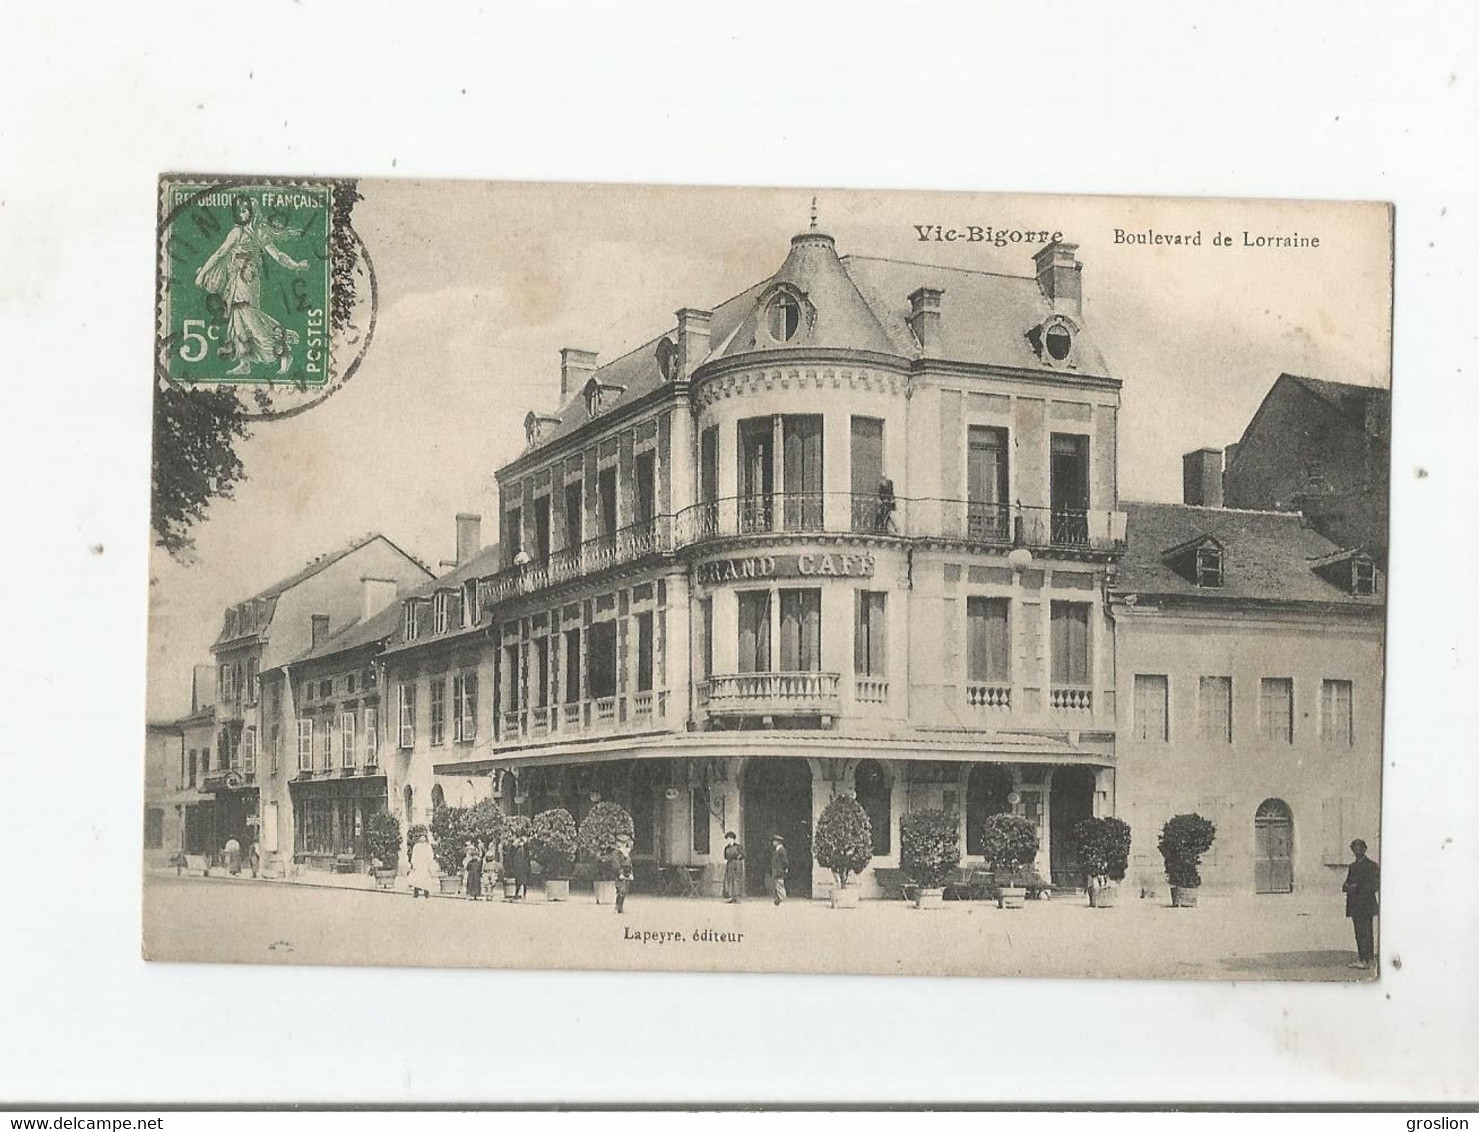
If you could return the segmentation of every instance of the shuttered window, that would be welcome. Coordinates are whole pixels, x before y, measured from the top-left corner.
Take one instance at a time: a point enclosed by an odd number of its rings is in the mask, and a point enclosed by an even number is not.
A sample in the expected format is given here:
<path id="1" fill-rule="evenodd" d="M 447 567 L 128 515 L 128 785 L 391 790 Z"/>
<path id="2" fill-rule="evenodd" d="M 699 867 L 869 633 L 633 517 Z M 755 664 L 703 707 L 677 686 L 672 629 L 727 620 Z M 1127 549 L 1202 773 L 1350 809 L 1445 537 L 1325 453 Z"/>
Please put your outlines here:
<path id="1" fill-rule="evenodd" d="M 1352 682 L 1344 680 L 1325 680 L 1322 685 L 1321 704 L 1321 741 L 1329 746 L 1348 747 L 1353 744 L 1353 705 Z"/>
<path id="2" fill-rule="evenodd" d="M 1293 744 L 1293 681 L 1288 678 L 1265 678 L 1261 680 L 1260 697 L 1260 715 L 1262 736 L 1265 741 L 1281 744 Z"/>
<path id="3" fill-rule="evenodd" d="M 1166 742 L 1169 738 L 1169 698 L 1168 678 L 1164 675 L 1148 675 L 1136 674 L 1134 684 L 1134 723 L 1135 737 L 1141 741 Z"/>
<path id="4" fill-rule="evenodd" d="M 1051 605 L 1051 671 L 1053 684 L 1063 686 L 1086 686 L 1090 683 L 1089 620 L 1089 605 L 1082 603 L 1053 601 Z"/>
<path id="5" fill-rule="evenodd" d="M 1203 676 L 1199 678 L 1198 697 L 1198 734 L 1202 741 L 1212 743 L 1232 743 L 1232 678 L 1225 676 Z"/>
<path id="6" fill-rule="evenodd" d="M 882 592 L 856 591 L 855 606 L 854 657 L 855 675 L 882 678 L 887 676 L 886 630 L 886 594 Z"/>
<path id="7" fill-rule="evenodd" d="M 365 766 L 376 766 L 378 753 L 378 713 L 376 708 L 367 706 L 364 710 L 364 732 Z"/>
<path id="8" fill-rule="evenodd" d="M 821 666 L 821 591 L 817 589 L 781 589 L 780 594 L 781 633 L 780 648 L 780 666 L 782 671 L 798 672 L 819 671 Z"/>
<path id="9" fill-rule="evenodd" d="M 973 596 L 967 598 L 967 677 L 971 682 L 1004 684 L 1010 682 L 1009 641 L 1009 599 Z"/>
<path id="10" fill-rule="evenodd" d="M 298 720 L 297 729 L 298 770 L 303 771 L 312 771 L 312 757 L 314 724 L 311 719 Z"/>
<path id="11" fill-rule="evenodd" d="M 770 591 L 751 591 L 738 593 L 739 637 L 739 650 L 738 659 L 740 672 L 765 672 L 771 670 L 770 623 Z"/>

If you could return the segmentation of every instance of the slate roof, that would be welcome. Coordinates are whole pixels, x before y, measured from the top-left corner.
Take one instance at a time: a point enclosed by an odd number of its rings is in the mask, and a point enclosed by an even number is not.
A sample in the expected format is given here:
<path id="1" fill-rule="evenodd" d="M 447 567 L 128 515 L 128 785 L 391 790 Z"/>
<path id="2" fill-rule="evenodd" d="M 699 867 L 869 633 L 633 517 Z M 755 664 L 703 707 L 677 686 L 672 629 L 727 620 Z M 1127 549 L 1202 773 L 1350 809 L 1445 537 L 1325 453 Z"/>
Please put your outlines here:
<path id="1" fill-rule="evenodd" d="M 793 238 L 787 257 L 775 274 L 717 305 L 712 312 L 709 360 L 760 350 L 852 349 L 894 356 L 910 362 L 922 352 L 907 320 L 910 313 L 909 295 L 921 286 L 941 289 L 941 347 L 932 354 L 944 360 L 1062 373 L 1045 369 L 1026 335 L 1056 310 L 1033 275 L 1014 276 L 852 254 L 838 258 L 832 237 L 820 232 L 804 232 Z M 647 342 L 596 369 L 594 377 L 604 387 L 601 415 L 637 400 L 664 384 L 654 355 L 659 340 L 678 335 L 675 324 Z M 780 344 L 761 331 L 769 291 L 778 284 L 788 284 L 804 294 L 816 312 L 815 325 L 804 324 L 794 339 Z M 545 448 L 585 425 L 589 419 L 582 398 L 583 381 L 553 413 L 539 414 L 547 423 L 536 448 Z M 1109 369 L 1087 330 L 1076 335 L 1073 374 L 1107 378 Z"/>
<path id="2" fill-rule="evenodd" d="M 1244 599 L 1271 601 L 1336 603 L 1357 606 L 1382 606 L 1382 596 L 1358 596 L 1315 573 L 1314 565 L 1326 562 L 1341 549 L 1320 534 L 1304 526 L 1299 513 L 1254 511 L 1160 503 L 1122 503 L 1127 514 L 1127 545 L 1119 564 L 1115 590 L 1126 593 L 1190 596 L 1211 600 Z M 1202 589 L 1180 574 L 1164 561 L 1168 551 L 1194 541 L 1206 534 L 1224 546 L 1224 586 Z"/>
<path id="3" fill-rule="evenodd" d="M 387 606 L 367 620 L 356 619 L 288 663 L 297 664 L 347 652 L 360 647 L 395 637 L 400 629 L 404 602 L 414 598 L 428 598 L 441 589 L 459 589 L 466 580 L 496 573 L 501 562 L 498 543 L 483 548 L 466 563 L 397 596 Z M 417 639 L 413 644 L 419 645 L 447 639 L 457 635 L 456 631 Z"/>
<path id="4" fill-rule="evenodd" d="M 1390 391 L 1386 388 L 1335 382 L 1286 373 L 1280 377 L 1293 382 L 1331 406 L 1362 430 L 1384 437 L 1389 429 L 1390 411 Z M 1376 411 L 1368 414 L 1368 406 Z"/>

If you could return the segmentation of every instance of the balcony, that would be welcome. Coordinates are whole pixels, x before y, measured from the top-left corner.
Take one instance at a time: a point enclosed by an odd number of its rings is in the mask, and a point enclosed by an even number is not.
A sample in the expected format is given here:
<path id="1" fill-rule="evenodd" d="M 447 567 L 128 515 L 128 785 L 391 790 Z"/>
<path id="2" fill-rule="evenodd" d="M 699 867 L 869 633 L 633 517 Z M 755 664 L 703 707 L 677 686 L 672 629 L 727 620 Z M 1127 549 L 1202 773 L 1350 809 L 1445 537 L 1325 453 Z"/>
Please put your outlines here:
<path id="1" fill-rule="evenodd" d="M 494 602 L 519 594 L 533 592 L 602 571 L 609 567 L 635 561 L 653 554 L 671 553 L 674 549 L 673 516 L 664 515 L 586 540 L 577 546 L 557 551 L 545 558 L 503 570 L 493 577 L 480 598 L 480 602 Z"/>
<path id="2" fill-rule="evenodd" d="M 747 715 L 752 716 L 785 715 L 837 714 L 840 706 L 840 673 L 810 672 L 755 672 L 712 676 L 703 686 L 700 694 L 709 715 Z"/>
<path id="3" fill-rule="evenodd" d="M 626 694 L 597 697 L 546 706 L 506 710 L 498 718 L 499 727 L 496 743 L 502 745 L 529 742 L 557 741 L 624 731 L 644 731 L 667 726 L 668 692 L 664 689 L 634 691 Z"/>
<path id="4" fill-rule="evenodd" d="M 1082 686 L 1060 686 L 1051 687 L 1049 695 L 1049 705 L 1052 710 L 1088 714 L 1093 712 L 1093 693 L 1091 688 Z"/>
<path id="5" fill-rule="evenodd" d="M 966 705 L 974 709 L 1011 711 L 1011 688 L 1009 684 L 971 682 L 966 685 Z"/>

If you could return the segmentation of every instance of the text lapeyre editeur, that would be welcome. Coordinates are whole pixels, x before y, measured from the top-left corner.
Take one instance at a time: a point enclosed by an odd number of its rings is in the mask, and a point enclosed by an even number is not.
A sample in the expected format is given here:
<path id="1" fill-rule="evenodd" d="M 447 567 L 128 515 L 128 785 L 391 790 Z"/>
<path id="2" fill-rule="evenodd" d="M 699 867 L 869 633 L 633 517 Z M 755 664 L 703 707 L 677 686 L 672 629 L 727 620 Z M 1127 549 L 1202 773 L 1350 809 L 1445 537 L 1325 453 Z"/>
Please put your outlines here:
<path id="1" fill-rule="evenodd" d="M 689 943 L 743 943 L 745 932 L 726 932 L 709 929 L 699 929 L 686 934 L 678 931 L 658 931 L 634 930 L 628 926 L 623 927 L 623 940 L 646 944 Z"/>

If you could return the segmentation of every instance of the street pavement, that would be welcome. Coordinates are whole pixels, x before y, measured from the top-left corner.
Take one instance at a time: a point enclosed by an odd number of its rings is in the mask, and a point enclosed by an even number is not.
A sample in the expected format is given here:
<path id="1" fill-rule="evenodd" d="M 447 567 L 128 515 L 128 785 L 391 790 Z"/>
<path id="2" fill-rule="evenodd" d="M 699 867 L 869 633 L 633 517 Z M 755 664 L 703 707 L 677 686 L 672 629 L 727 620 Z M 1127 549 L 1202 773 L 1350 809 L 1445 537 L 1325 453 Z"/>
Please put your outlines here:
<path id="1" fill-rule="evenodd" d="M 987 902 L 952 902 L 937 910 L 920 911 L 901 901 L 865 901 L 857 909 L 833 910 L 823 901 L 792 900 L 779 907 L 757 898 L 736 906 L 713 900 L 631 896 L 624 916 L 577 890 L 568 903 L 545 903 L 536 889 L 528 902 L 472 901 L 457 896 L 414 900 L 404 893 L 331 885 L 317 887 L 284 881 L 192 877 L 146 874 L 144 890 L 145 954 L 149 959 L 241 963 L 606 968 L 626 970 L 737 970 L 815 973 L 885 973 L 1331 981 L 1364 981 L 1376 974 L 1349 969 L 1355 949 L 1339 892 L 1280 896 L 1204 896 L 1196 909 L 1172 909 L 1165 899 L 1128 899 L 1113 909 L 1089 909 L 1082 898 L 1032 901 L 1020 910 L 1002 910 Z"/>

